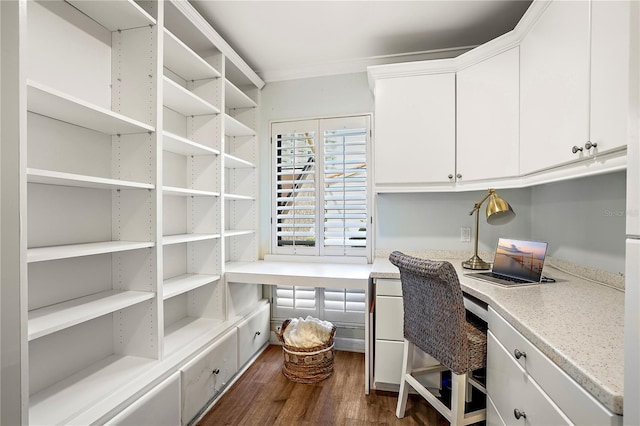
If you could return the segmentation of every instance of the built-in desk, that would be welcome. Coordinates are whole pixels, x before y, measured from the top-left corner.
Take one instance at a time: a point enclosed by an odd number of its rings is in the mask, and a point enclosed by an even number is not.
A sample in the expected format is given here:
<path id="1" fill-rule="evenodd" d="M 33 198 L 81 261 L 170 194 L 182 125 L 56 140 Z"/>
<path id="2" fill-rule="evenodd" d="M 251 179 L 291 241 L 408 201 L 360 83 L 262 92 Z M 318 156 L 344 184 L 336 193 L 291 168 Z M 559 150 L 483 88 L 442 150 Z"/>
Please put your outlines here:
<path id="1" fill-rule="evenodd" d="M 467 277 L 467 271 L 461 268 L 460 259 L 450 261 L 457 269 L 463 292 L 487 304 L 494 318 L 501 317 L 511 327 L 523 336 L 538 350 L 612 413 L 621 415 L 623 406 L 624 302 L 624 292 L 619 289 L 593 282 L 545 265 L 545 275 L 557 279 L 556 283 L 510 288 L 506 288 Z M 377 258 L 374 262 L 371 277 L 375 279 L 385 278 L 396 279 L 400 277 L 398 269 L 385 258 Z M 491 332 L 491 319 L 488 326 Z"/>

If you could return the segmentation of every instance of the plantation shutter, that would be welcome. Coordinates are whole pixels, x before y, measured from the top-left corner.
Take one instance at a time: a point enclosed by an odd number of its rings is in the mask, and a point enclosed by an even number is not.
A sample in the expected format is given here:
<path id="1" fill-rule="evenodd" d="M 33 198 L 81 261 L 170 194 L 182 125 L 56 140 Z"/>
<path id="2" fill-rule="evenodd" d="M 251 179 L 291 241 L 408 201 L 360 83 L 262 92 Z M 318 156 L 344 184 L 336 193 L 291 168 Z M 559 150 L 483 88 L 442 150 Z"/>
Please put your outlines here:
<path id="1" fill-rule="evenodd" d="M 315 253 L 317 237 L 317 180 L 316 153 L 317 121 L 301 121 L 288 123 L 274 123 L 273 128 L 272 143 L 275 144 L 276 195 L 275 229 L 276 245 L 282 251 L 290 253 Z"/>
<path id="2" fill-rule="evenodd" d="M 306 317 L 307 315 L 318 316 L 318 304 L 316 296 L 316 290 L 314 287 L 294 286 L 275 286 L 275 299 L 273 305 L 274 313 L 274 317 L 286 318 L 291 317 Z"/>
<path id="3" fill-rule="evenodd" d="M 324 318 L 330 321 L 353 323 L 362 323 L 364 319 L 365 309 L 365 290 L 337 288 L 326 288 L 324 291 Z"/>
<path id="4" fill-rule="evenodd" d="M 323 156 L 323 203 L 324 221 L 323 238 L 324 254 L 333 255 L 354 255 L 366 253 L 367 239 L 367 143 L 369 130 L 367 117 L 348 117 L 342 118 L 322 120 L 320 127 L 322 134 Z"/>

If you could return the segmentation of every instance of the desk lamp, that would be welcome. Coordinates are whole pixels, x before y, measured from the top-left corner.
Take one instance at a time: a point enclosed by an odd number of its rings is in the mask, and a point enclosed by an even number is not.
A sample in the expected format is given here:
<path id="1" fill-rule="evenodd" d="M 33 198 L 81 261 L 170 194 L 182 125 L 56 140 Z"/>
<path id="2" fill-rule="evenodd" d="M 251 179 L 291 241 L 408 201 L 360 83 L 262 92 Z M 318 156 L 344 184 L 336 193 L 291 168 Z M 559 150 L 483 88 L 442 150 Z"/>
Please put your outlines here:
<path id="1" fill-rule="evenodd" d="M 479 218 L 479 210 L 484 201 L 490 198 L 486 210 L 487 223 L 494 225 L 502 225 L 508 223 L 515 217 L 515 213 L 509 204 L 498 196 L 494 189 L 488 189 L 487 193 L 481 201 L 476 203 L 469 215 L 476 214 L 475 223 L 475 231 L 474 254 L 471 258 L 466 261 L 462 262 L 463 268 L 477 270 L 490 269 L 491 265 L 481 259 L 478 255 L 478 240 Z"/>

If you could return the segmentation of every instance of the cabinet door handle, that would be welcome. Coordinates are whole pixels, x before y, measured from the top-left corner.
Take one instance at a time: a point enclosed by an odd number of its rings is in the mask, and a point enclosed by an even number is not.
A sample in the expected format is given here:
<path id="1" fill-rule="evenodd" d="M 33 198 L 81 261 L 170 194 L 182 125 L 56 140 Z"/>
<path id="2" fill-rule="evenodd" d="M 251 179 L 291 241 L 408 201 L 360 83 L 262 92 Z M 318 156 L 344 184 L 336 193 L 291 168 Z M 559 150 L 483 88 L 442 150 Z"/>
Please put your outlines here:
<path id="1" fill-rule="evenodd" d="M 261 334 L 261 332 L 260 331 L 256 331 L 254 335 L 254 338 L 256 336 L 260 336 Z"/>
<path id="2" fill-rule="evenodd" d="M 597 143 L 593 143 L 590 141 L 589 141 L 585 144 L 585 148 L 588 150 L 592 149 L 590 148 L 595 148 L 597 147 Z"/>
<path id="3" fill-rule="evenodd" d="M 522 351 L 518 350 L 520 349 L 515 349 L 514 351 L 514 355 L 516 359 L 520 359 L 522 357 L 526 358 L 526 352 Z"/>
<path id="4" fill-rule="evenodd" d="M 575 155 L 575 153 L 583 151 L 583 149 L 584 148 L 580 147 L 574 145 L 572 148 L 572 153 L 574 153 Z"/>
<path id="5" fill-rule="evenodd" d="M 215 368 L 212 372 L 212 374 L 216 375 L 220 373 L 220 370 L 216 368 L 216 370 Z"/>
<path id="6" fill-rule="evenodd" d="M 462 176 L 459 172 L 456 176 L 458 179 L 462 178 Z"/>
<path id="7" fill-rule="evenodd" d="M 527 419 L 526 418 L 526 413 L 523 411 L 521 411 L 516 408 L 513 412 L 514 413 L 514 417 L 518 420 L 521 418 Z"/>
<path id="8" fill-rule="evenodd" d="M 453 174 L 449 174 L 448 177 L 449 179 L 453 179 L 454 175 L 453 177 Z"/>

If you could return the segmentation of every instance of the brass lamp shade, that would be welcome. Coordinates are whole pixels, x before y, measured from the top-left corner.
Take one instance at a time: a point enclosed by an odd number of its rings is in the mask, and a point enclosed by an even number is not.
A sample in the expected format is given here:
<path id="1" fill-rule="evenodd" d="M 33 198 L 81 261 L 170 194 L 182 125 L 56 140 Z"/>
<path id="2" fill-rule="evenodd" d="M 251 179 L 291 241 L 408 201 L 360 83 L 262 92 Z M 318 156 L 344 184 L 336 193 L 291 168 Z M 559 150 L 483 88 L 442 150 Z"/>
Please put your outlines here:
<path id="1" fill-rule="evenodd" d="M 462 262 L 463 268 L 477 270 L 490 269 L 491 265 L 480 258 L 477 253 L 478 249 L 479 209 L 485 200 L 489 199 L 486 210 L 486 214 L 487 222 L 492 225 L 502 225 L 508 223 L 515 217 L 515 213 L 509 204 L 497 195 L 494 189 L 489 189 L 484 198 L 479 202 L 475 204 L 473 209 L 470 213 L 472 216 L 475 212 L 476 218 L 474 250 L 474 255 L 466 261 Z"/>

